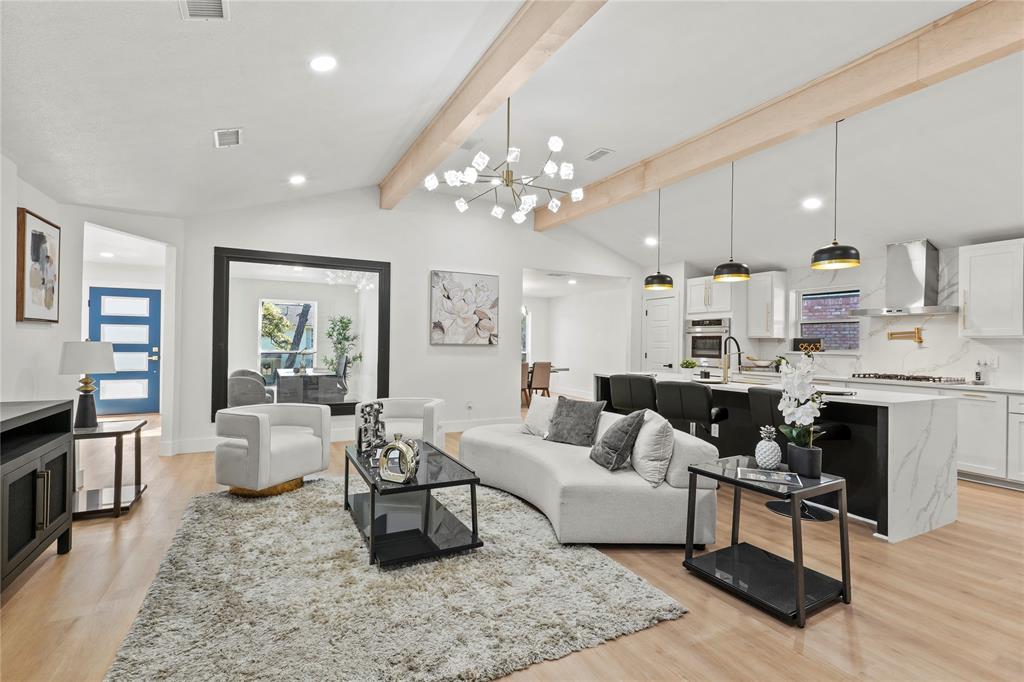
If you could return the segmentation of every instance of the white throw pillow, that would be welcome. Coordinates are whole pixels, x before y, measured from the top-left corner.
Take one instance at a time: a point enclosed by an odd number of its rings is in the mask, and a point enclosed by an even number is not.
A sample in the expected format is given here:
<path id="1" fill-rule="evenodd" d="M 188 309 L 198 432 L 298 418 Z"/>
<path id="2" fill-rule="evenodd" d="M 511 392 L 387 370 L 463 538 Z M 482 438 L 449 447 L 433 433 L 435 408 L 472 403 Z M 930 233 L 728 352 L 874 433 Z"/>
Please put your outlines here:
<path id="1" fill-rule="evenodd" d="M 555 408 L 557 404 L 557 398 L 540 396 L 533 397 L 522 429 L 523 433 L 541 437 L 546 437 L 550 429 L 550 425 Z"/>
<path id="2" fill-rule="evenodd" d="M 658 487 L 665 479 L 666 473 L 671 460 L 674 444 L 674 431 L 672 426 L 665 418 L 651 410 L 647 410 L 643 424 L 636 439 L 630 461 L 633 468 L 640 476 L 654 487 Z"/>

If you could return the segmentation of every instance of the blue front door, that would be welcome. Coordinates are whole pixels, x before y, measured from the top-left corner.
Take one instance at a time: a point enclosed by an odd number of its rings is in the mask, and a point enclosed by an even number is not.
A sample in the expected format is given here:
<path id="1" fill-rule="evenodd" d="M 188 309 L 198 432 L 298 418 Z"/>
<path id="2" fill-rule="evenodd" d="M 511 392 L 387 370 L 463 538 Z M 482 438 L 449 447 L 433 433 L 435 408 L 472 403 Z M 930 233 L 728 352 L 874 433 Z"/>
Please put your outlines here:
<path id="1" fill-rule="evenodd" d="M 160 361 L 160 290 L 96 287 L 89 287 L 89 339 L 113 342 L 116 373 L 94 375 L 98 389 L 94 396 L 98 414 L 159 413 Z"/>

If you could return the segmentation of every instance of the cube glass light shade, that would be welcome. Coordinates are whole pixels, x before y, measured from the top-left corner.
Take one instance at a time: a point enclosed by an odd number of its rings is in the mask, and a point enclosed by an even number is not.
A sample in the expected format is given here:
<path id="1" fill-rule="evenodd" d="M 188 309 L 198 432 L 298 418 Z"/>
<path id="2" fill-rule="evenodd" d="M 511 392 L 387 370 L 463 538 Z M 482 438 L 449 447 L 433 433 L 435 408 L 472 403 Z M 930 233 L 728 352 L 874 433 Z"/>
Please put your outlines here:
<path id="1" fill-rule="evenodd" d="M 474 157 L 471 164 L 477 171 L 483 171 L 486 167 L 489 161 L 489 157 L 485 152 L 479 151 Z"/>
<path id="2" fill-rule="evenodd" d="M 444 178 L 447 185 L 453 187 L 457 187 L 461 185 L 460 173 L 456 170 L 449 170 L 444 172 Z"/>
<path id="3" fill-rule="evenodd" d="M 553 213 L 557 213 L 562 203 L 556 198 L 552 198 L 549 202 L 547 206 L 548 210 Z"/>
<path id="4" fill-rule="evenodd" d="M 506 160 L 510 163 L 517 163 L 520 159 L 520 149 L 516 147 L 509 147 Z"/>
<path id="5" fill-rule="evenodd" d="M 584 197 L 584 190 L 581 188 L 576 188 L 571 191 L 570 195 L 572 202 L 577 202 L 581 201 Z"/>
<path id="6" fill-rule="evenodd" d="M 439 185 L 439 181 L 436 174 L 432 173 L 424 178 L 424 186 L 428 191 L 432 191 L 436 189 Z"/>
<path id="7" fill-rule="evenodd" d="M 558 173 L 559 168 L 558 163 L 552 160 L 548 160 L 544 166 L 543 171 L 547 176 L 552 177 Z"/>
<path id="8" fill-rule="evenodd" d="M 455 206 L 461 214 L 467 211 L 469 207 L 468 203 L 465 199 L 461 197 L 454 202 Z"/>
<path id="9" fill-rule="evenodd" d="M 573 179 L 574 175 L 574 167 L 572 163 L 562 162 L 559 169 L 559 175 L 561 179 L 566 180 Z"/>
<path id="10" fill-rule="evenodd" d="M 533 194 L 523 195 L 521 199 L 521 207 L 520 207 L 522 211 L 527 211 L 531 210 L 536 207 L 537 203 L 537 196 Z"/>
<path id="11" fill-rule="evenodd" d="M 491 211 L 491 215 L 496 218 L 501 219 L 505 213 L 505 209 L 499 205 L 495 205 Z"/>
<path id="12" fill-rule="evenodd" d="M 548 141 L 548 147 L 550 151 L 556 153 L 561 151 L 563 147 L 563 141 L 561 137 L 555 136 L 551 136 Z"/>
<path id="13" fill-rule="evenodd" d="M 522 212 L 518 211 L 513 213 L 512 213 L 511 217 L 514 223 L 518 224 L 522 224 L 526 219 L 526 215 Z"/>
<path id="14" fill-rule="evenodd" d="M 476 169 L 471 166 L 467 166 L 462 173 L 462 179 L 465 183 L 469 184 L 473 184 L 477 182 L 478 178 L 478 173 Z"/>

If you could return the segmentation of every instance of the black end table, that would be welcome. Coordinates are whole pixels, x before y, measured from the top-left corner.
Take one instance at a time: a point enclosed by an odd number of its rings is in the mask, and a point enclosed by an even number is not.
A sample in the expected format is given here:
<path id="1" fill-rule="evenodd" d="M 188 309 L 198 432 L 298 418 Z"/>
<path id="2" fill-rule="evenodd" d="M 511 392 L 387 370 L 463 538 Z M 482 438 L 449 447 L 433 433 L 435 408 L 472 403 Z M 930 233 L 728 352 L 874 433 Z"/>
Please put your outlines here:
<path id="1" fill-rule="evenodd" d="M 443 556 L 483 546 L 478 534 L 476 489 L 479 479 L 475 473 L 433 445 L 419 440 L 419 465 L 416 476 L 406 484 L 381 480 L 376 463 L 376 451 L 358 452 L 354 445 L 347 446 L 344 482 L 344 506 L 350 513 L 367 546 L 370 564 L 389 565 Z M 470 529 L 431 494 L 431 490 L 455 486 L 470 486 L 471 524 Z M 349 464 L 353 467 L 369 488 L 369 492 L 349 494 Z"/>
<path id="2" fill-rule="evenodd" d="M 758 469 L 755 458 L 747 456 L 734 456 L 689 466 L 688 516 L 684 567 L 699 577 L 784 620 L 795 622 L 800 628 L 805 626 L 807 614 L 840 600 L 847 604 L 851 602 L 851 589 L 846 488 L 845 479 L 825 474 L 819 479 L 801 478 L 803 485 L 796 486 L 738 478 L 738 468 Z M 838 515 L 842 573 L 841 581 L 804 567 L 800 507 L 803 500 L 836 491 L 839 501 Z M 755 491 L 788 502 L 792 515 L 793 561 L 785 559 L 746 542 L 738 542 L 742 489 Z M 730 546 L 694 557 L 693 546 L 697 476 L 704 476 L 734 486 L 734 495 Z"/>
<path id="3" fill-rule="evenodd" d="M 141 430 L 147 424 L 147 420 L 102 421 L 95 427 L 75 428 L 73 434 L 74 441 L 94 439 L 115 438 L 115 455 L 114 486 L 110 488 L 91 489 L 77 492 L 73 519 L 110 515 L 117 517 L 123 512 L 127 513 L 148 487 L 141 482 Z M 133 486 L 122 486 L 123 458 L 123 440 L 125 436 L 135 433 L 134 450 L 134 463 L 135 473 Z"/>

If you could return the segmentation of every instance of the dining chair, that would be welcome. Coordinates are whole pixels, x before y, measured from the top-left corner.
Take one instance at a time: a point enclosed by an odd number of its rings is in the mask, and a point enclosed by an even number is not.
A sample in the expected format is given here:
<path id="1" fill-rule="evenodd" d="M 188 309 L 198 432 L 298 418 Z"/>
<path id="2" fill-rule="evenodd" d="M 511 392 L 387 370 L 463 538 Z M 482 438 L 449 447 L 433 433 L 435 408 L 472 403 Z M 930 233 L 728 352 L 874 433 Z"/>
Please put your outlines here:
<path id="1" fill-rule="evenodd" d="M 534 362 L 533 369 L 529 385 L 529 392 L 531 395 L 538 390 L 544 396 L 550 397 L 550 384 L 551 362 Z"/>
<path id="2" fill-rule="evenodd" d="M 531 400 L 531 393 L 529 389 L 530 381 L 530 372 L 528 362 L 521 362 L 521 403 L 529 408 Z"/>

